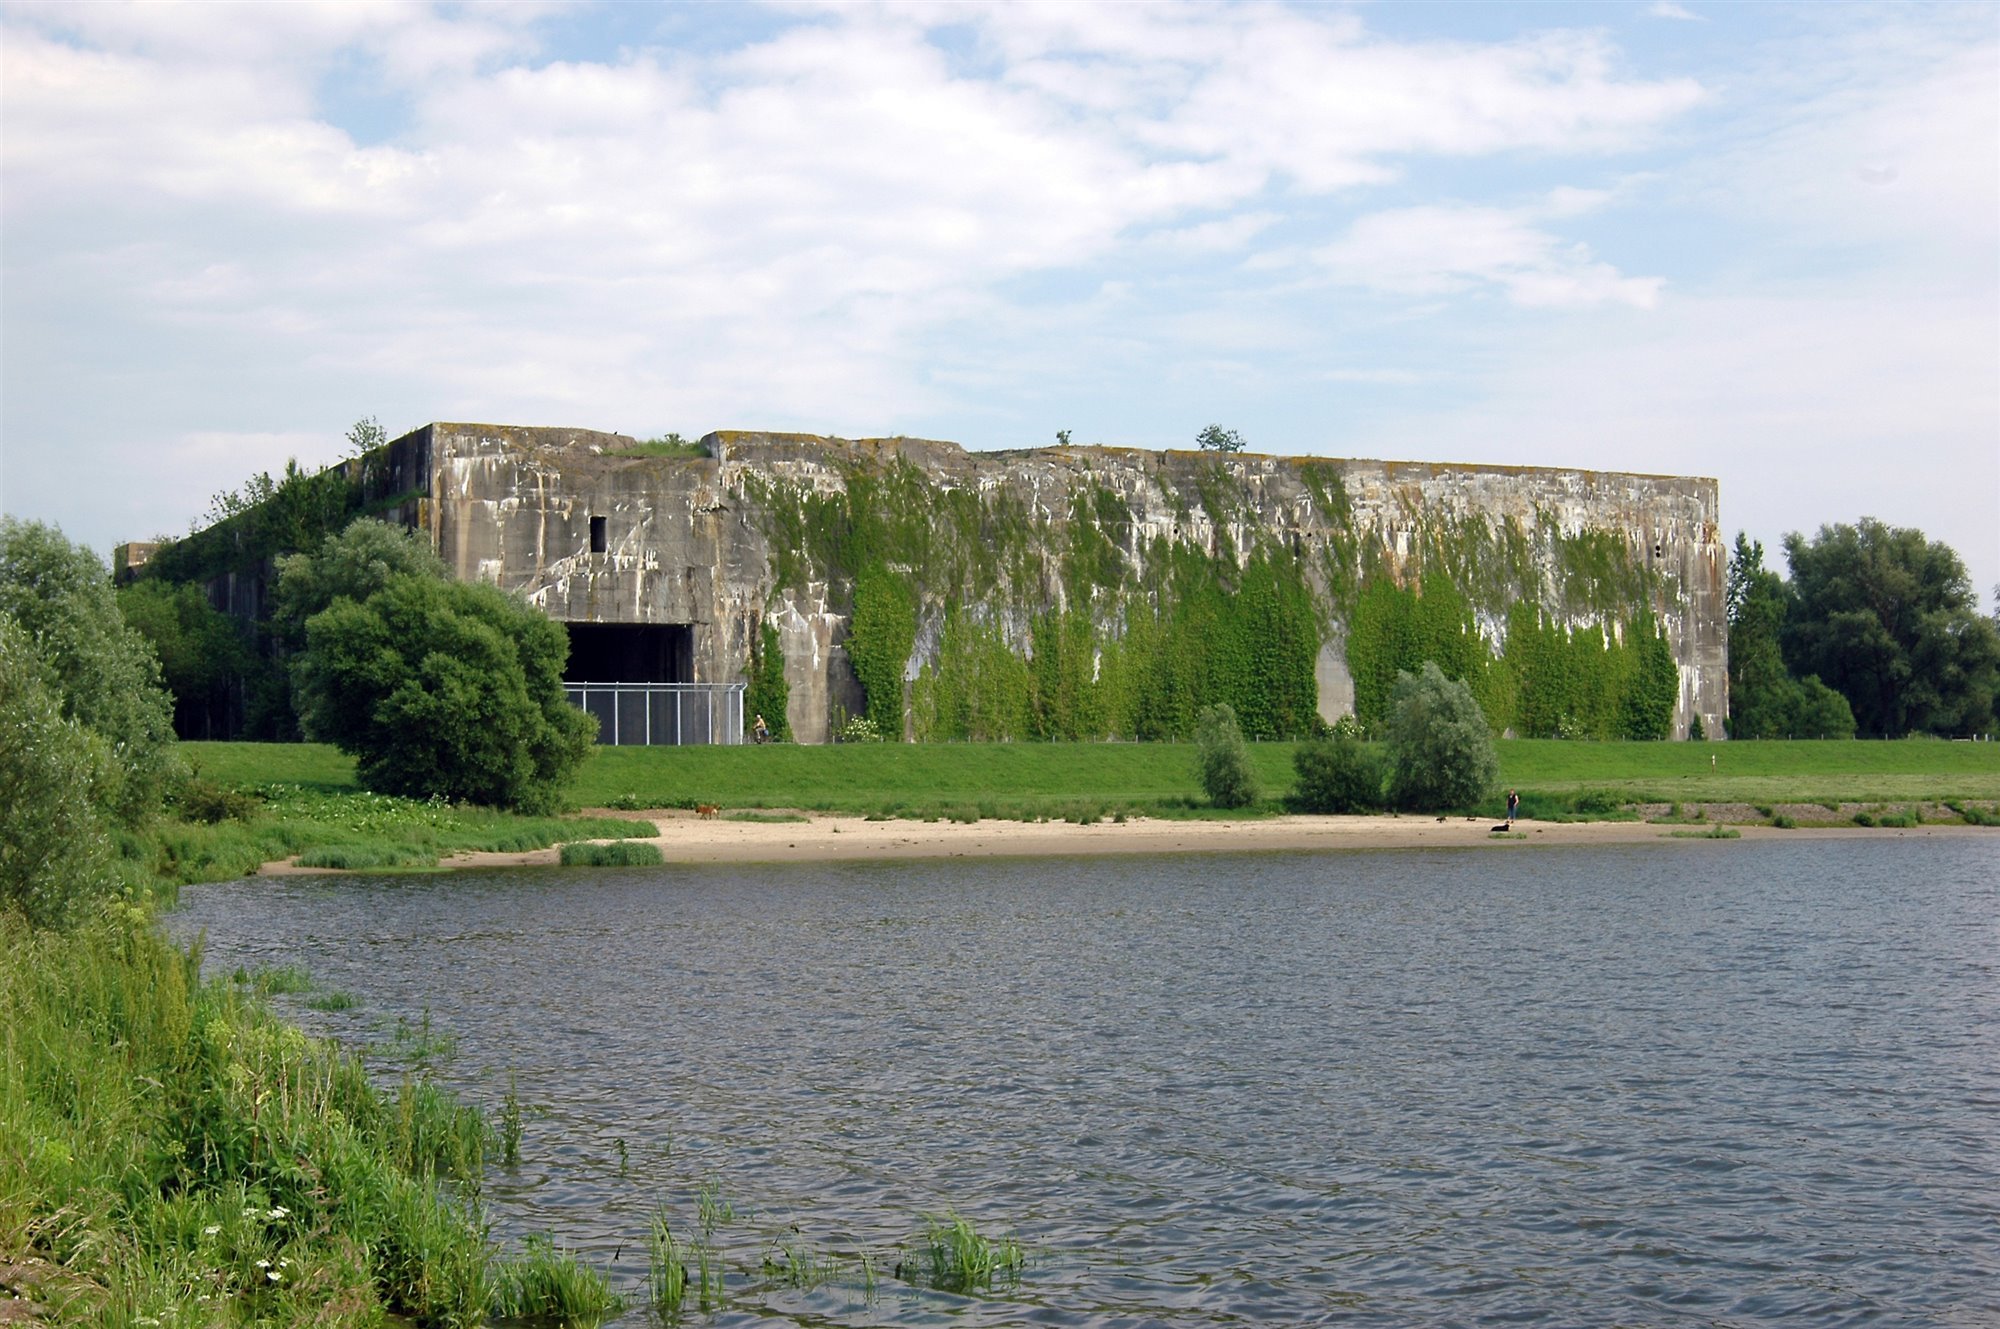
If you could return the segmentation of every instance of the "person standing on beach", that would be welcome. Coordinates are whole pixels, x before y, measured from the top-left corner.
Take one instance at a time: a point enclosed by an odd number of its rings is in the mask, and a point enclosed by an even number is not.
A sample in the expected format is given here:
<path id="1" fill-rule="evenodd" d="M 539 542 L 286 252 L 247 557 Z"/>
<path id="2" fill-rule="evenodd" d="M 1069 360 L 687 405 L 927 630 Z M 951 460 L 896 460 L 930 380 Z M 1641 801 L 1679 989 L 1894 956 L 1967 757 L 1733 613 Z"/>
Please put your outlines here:
<path id="1" fill-rule="evenodd" d="M 1508 827 L 1512 828 L 1517 818 L 1520 800 L 1517 790 L 1509 789 L 1506 802 Z"/>

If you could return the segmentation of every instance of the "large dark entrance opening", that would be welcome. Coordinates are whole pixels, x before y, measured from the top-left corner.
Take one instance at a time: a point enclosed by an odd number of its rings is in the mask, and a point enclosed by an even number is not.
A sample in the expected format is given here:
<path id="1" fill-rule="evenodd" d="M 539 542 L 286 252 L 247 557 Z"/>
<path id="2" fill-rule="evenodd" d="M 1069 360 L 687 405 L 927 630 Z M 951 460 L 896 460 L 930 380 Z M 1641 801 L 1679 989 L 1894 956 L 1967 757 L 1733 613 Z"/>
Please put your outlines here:
<path id="1" fill-rule="evenodd" d="M 571 703 L 597 719 L 599 743 L 626 745 L 732 744 L 742 741 L 743 683 L 693 683 L 693 627 L 685 624 L 662 625 L 569 623 L 570 654 L 565 673 L 565 691 Z"/>
<path id="2" fill-rule="evenodd" d="M 690 625 L 678 624 L 662 625 L 569 623 L 570 655 L 564 674 L 565 681 L 612 683 L 685 683 L 693 681 L 693 631 Z"/>

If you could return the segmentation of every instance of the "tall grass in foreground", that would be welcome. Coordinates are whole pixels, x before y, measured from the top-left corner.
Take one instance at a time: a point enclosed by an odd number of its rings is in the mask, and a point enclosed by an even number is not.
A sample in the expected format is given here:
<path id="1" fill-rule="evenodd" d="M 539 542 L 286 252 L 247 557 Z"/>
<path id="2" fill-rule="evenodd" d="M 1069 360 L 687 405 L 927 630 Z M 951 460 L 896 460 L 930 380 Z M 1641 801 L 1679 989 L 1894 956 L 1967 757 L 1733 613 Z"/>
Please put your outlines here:
<path id="1" fill-rule="evenodd" d="M 46 1293 L 57 1321 L 112 1325 L 242 1323 L 375 1324 L 385 1310 L 436 1326 L 476 1325 L 489 1305 L 488 1252 L 467 1198 L 478 1182 L 482 1133 L 477 1114 L 415 1077 L 392 1096 L 374 1089 L 357 1061 L 273 1019 L 255 996 L 231 984 L 200 981 L 198 953 L 183 953 L 155 933 L 143 911 L 114 905 L 97 918 L 62 934 L 31 929 L 13 914 L 0 914 L 0 1161 L 0 1253 L 38 1253 L 65 1273 Z"/>
<path id="2" fill-rule="evenodd" d="M 573 1254 L 557 1247 L 549 1236 L 529 1236 L 522 1254 L 502 1265 L 495 1280 L 490 1306 L 493 1314 L 502 1318 L 539 1320 L 569 1326 L 591 1326 L 622 1309 L 622 1300 L 610 1289 L 602 1274 L 581 1263 Z"/>

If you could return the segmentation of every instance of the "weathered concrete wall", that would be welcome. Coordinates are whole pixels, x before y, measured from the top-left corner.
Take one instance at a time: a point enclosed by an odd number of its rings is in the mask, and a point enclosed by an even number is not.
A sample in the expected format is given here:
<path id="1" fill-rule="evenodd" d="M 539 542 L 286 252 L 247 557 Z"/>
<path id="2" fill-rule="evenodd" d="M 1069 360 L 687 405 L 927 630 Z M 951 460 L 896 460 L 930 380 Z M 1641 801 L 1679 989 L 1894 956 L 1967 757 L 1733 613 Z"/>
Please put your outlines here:
<path id="1" fill-rule="evenodd" d="M 967 494 L 1059 539 L 1079 494 L 1109 492 L 1130 516 L 1109 535 L 1135 572 L 1159 539 L 1240 557 L 1275 543 L 1300 558 L 1316 591 L 1334 611 L 1317 666 L 1321 714 L 1334 719 L 1354 704 L 1338 610 L 1342 579 L 1373 571 L 1409 583 L 1425 568 L 1474 585 L 1481 630 L 1498 646 L 1508 604 L 1524 596 L 1577 623 L 1608 619 L 1637 584 L 1665 630 L 1681 674 L 1675 733 L 1699 715 L 1707 733 L 1720 735 L 1726 708 L 1725 555 L 1714 480 L 1565 470 L 1088 448 L 971 453 L 951 443 L 725 432 L 707 436 L 708 458 L 619 456 L 634 440 L 592 431 L 435 423 L 390 446 L 420 460 L 425 498 L 406 506 L 405 519 L 428 530 L 457 575 L 519 590 L 559 620 L 695 625 L 695 682 L 741 679 L 754 631 L 767 620 L 781 632 L 793 732 L 805 742 L 825 739 L 831 706 L 860 709 L 842 647 L 848 589 L 822 570 L 779 584 L 770 494 L 841 494 L 853 478 L 906 464 L 935 492 Z M 992 589 L 998 617 L 1025 651 L 1028 609 L 1064 606 L 1063 580 L 1021 564 Z M 591 551 L 591 518 L 604 518 L 605 549 Z M 942 597 L 966 593 L 930 580 L 928 610 Z M 941 530 L 940 554 L 970 555 Z M 926 647 L 921 632 L 913 676 Z"/>

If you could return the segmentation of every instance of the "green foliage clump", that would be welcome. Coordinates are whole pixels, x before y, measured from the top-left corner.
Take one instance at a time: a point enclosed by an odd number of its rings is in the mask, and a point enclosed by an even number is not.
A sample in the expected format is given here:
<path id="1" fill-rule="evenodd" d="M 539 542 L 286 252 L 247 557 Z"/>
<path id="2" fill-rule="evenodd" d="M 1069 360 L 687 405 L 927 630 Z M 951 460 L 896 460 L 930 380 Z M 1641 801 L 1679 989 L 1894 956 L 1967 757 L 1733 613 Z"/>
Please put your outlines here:
<path id="1" fill-rule="evenodd" d="M 117 590 L 117 600 L 125 621 L 149 640 L 159 660 L 164 683 L 174 698 L 175 728 L 181 737 L 206 739 L 227 731 L 231 685 L 259 670 L 263 663 L 252 647 L 246 626 L 212 607 L 200 586 L 190 583 L 174 584 L 148 577 Z"/>
<path id="2" fill-rule="evenodd" d="M 211 503 L 204 529 L 161 545 L 146 565 L 146 575 L 175 583 L 204 582 L 230 572 L 255 573 L 279 556 L 309 548 L 345 527 L 364 507 L 360 472 L 337 466 L 309 474 L 290 459 L 280 477 L 266 472 L 254 476 L 240 490 L 218 494 Z"/>
<path id="3" fill-rule="evenodd" d="M 628 447 L 609 450 L 607 456 L 681 459 L 701 459 L 710 456 L 709 448 L 701 440 L 688 440 L 677 432 L 669 432 L 664 435 L 639 441 Z"/>
<path id="4" fill-rule="evenodd" d="M 620 840 L 609 843 L 580 842 L 563 844 L 560 849 L 560 861 L 563 866 L 656 866 L 664 862 L 659 846 L 643 841 Z"/>
<path id="5" fill-rule="evenodd" d="M 296 672 L 302 711 L 311 733 L 356 756 L 359 779 L 372 790 L 416 797 L 435 796 L 527 811 L 548 810 L 590 750 L 594 720 L 569 705 L 560 683 L 568 643 L 562 627 L 495 588 L 392 572 L 381 588 L 359 603 L 343 595 L 306 622 L 307 646 Z"/>
<path id="6" fill-rule="evenodd" d="M 1472 682 L 1485 674 L 1491 653 L 1480 633 L 1470 604 L 1454 582 L 1435 574 L 1408 590 L 1385 578 L 1372 578 L 1362 584 L 1349 624 L 1347 658 L 1355 689 L 1355 713 L 1365 726 L 1379 726 L 1388 718 L 1398 676 L 1418 669 L 1427 661 L 1435 663 L 1447 677 Z"/>
<path id="7" fill-rule="evenodd" d="M 497 1272 L 489 1302 L 492 1315 L 502 1319 L 544 1321 L 586 1329 L 622 1309 L 622 1303 L 601 1273 L 584 1264 L 572 1253 L 557 1247 L 549 1237 L 534 1234 L 525 1240 L 523 1253 L 503 1264 Z"/>
<path id="8" fill-rule="evenodd" d="M 867 717 L 884 737 L 899 737 L 903 731 L 904 673 L 915 643 L 916 611 L 914 595 L 904 579 L 880 563 L 863 570 L 855 584 L 853 612 L 846 649 L 856 677 L 865 692 Z"/>
<path id="9" fill-rule="evenodd" d="M 479 1116 L 421 1080 L 408 1080 L 393 1097 L 374 1089 L 360 1062 L 275 1022 L 247 989 L 199 980 L 199 958 L 170 946 L 139 910 L 115 907 L 62 931 L 36 929 L 0 910 L 0 1026 L 9 1032 L 9 1055 L 0 1059 L 0 1156 L 13 1161 L 4 1184 L 10 1237 L 75 1277 L 50 1308 L 57 1323 L 309 1323 L 357 1327 L 380 1323 L 386 1311 L 434 1325 L 475 1325 L 487 1310 L 487 1256 L 480 1227 L 463 1197 L 478 1181 L 484 1132 Z"/>
<path id="10" fill-rule="evenodd" d="M 101 804 L 101 790 L 115 782 L 107 774 L 112 764 L 106 746 L 95 734 L 63 714 L 58 698 L 45 680 L 47 672 L 24 630 L 0 613 L 0 790 L 0 912 L 12 907 L 38 926 L 58 925 L 115 888 L 112 846 Z"/>
<path id="11" fill-rule="evenodd" d="M 1990 731 L 2000 690 L 2000 630 L 1981 614 L 1962 561 L 1948 545 L 1927 540 L 1921 532 L 1863 519 L 1857 526 L 1825 525 L 1810 542 L 1794 532 L 1784 540 L 1791 571 L 1790 604 L 1780 631 L 1785 662 L 1795 676 L 1814 675 L 1848 700 L 1859 733 L 1872 737 L 1926 733 L 1956 735 Z"/>
<path id="12" fill-rule="evenodd" d="M 935 664 L 926 664 L 912 686 L 912 728 L 917 741 L 995 741 L 1027 737 L 1034 725 L 1034 695 L 1030 665 L 1008 645 L 998 627 L 956 605 L 947 609 L 941 628 Z"/>
<path id="13" fill-rule="evenodd" d="M 789 688 L 784 671 L 784 659 L 779 631 L 772 625 L 760 623 L 752 636 L 752 647 L 748 667 L 749 678 L 745 698 L 745 708 L 749 717 L 763 716 L 773 741 L 783 741 L 791 737 L 788 718 Z"/>
<path id="14" fill-rule="evenodd" d="M 1383 806 L 1384 765 L 1380 755 L 1350 732 L 1338 731 L 1326 736 L 1310 739 L 1298 745 L 1293 757 L 1297 780 L 1290 802 L 1302 812 L 1326 814 L 1345 814 L 1375 811 Z"/>
<path id="15" fill-rule="evenodd" d="M 1418 673 L 1399 676 L 1385 733 L 1390 766 L 1389 793 L 1393 804 L 1416 811 L 1468 807 L 1480 801 L 1498 780 L 1498 763 L 1488 724 L 1469 688 L 1461 681 L 1448 678 L 1434 662 L 1426 662 Z"/>
<path id="16" fill-rule="evenodd" d="M 1199 781 L 1211 804 L 1220 808 L 1240 808 L 1249 806 L 1258 796 L 1257 784 L 1234 712 L 1226 703 L 1203 708 L 1198 718 L 1196 737 Z"/>
<path id="17" fill-rule="evenodd" d="M 0 517 L 0 614 L 18 626 L 30 645 L 16 658 L 38 674 L 64 720 L 97 737 L 106 754 L 93 783 L 93 802 L 122 824 L 137 825 L 152 817 L 179 771 L 168 697 L 161 688 L 158 662 L 148 641 L 125 623 L 104 565 L 87 549 L 72 544 L 56 529 L 42 524 Z"/>
<path id="18" fill-rule="evenodd" d="M 962 1294 L 991 1287 L 996 1277 L 1017 1277 L 1025 1262 L 1025 1253 L 1018 1242 L 1010 1238 L 993 1238 L 979 1232 L 968 1220 L 954 1214 L 926 1217 L 924 1235 L 916 1251 L 897 1262 L 896 1275 L 911 1283 Z"/>
<path id="19" fill-rule="evenodd" d="M 1243 450 L 1245 441 L 1238 431 L 1225 428 L 1218 424 L 1209 424 L 1199 431 L 1196 438 L 1198 448 L 1204 451 L 1222 453 L 1235 453 Z"/>
<path id="20" fill-rule="evenodd" d="M 273 593 L 272 622 L 277 636 L 294 650 L 304 646 L 306 622 L 341 598 L 363 602 L 402 575 L 432 580 L 448 580 L 449 570 L 420 534 L 375 519 L 361 518 L 305 549 L 278 560 L 278 581 Z"/>

